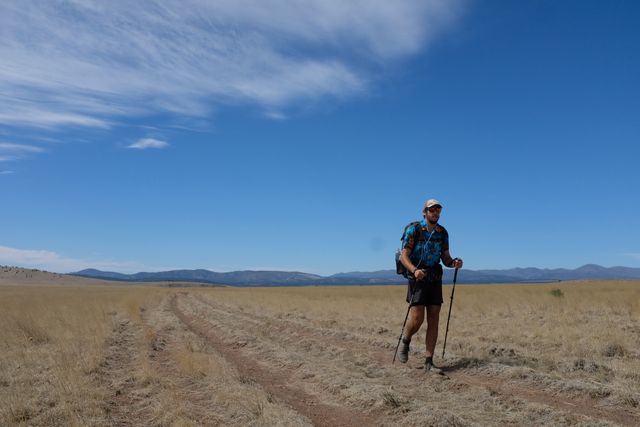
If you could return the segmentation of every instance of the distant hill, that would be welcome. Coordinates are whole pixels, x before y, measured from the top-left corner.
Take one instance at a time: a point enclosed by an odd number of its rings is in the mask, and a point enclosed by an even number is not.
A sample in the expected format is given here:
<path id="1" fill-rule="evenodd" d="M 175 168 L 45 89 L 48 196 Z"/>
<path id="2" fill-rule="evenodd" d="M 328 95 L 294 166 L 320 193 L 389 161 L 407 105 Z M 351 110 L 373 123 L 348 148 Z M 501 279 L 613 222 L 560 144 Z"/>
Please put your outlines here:
<path id="1" fill-rule="evenodd" d="M 238 271 L 222 273 L 203 269 L 191 270 L 176 270 L 161 272 L 143 272 L 132 274 L 126 274 L 88 269 L 70 274 L 77 276 L 132 282 L 169 281 L 196 282 L 237 286 L 291 286 L 314 285 L 353 285 L 405 283 L 405 279 L 397 275 L 394 270 L 383 270 L 371 272 L 348 272 L 327 276 L 323 276 L 299 272 L 273 271 Z M 576 269 L 556 269 L 518 268 L 502 270 L 479 270 L 461 269 L 458 275 L 458 283 L 509 283 L 548 282 L 570 280 L 609 279 L 640 279 L 640 268 L 620 267 L 612 267 L 608 268 L 593 264 L 588 264 Z M 444 281 L 449 284 L 453 278 L 453 270 L 445 269 Z"/>
<path id="2" fill-rule="evenodd" d="M 114 285 L 113 281 L 103 280 L 92 277 L 88 278 L 80 277 L 71 277 L 65 274 L 55 273 L 36 269 L 13 266 L 0 266 L 0 286 L 46 286 L 50 285 L 61 286 L 110 285 Z"/>
<path id="3" fill-rule="evenodd" d="M 245 285 L 294 285 L 307 284 L 322 279 L 322 276 L 298 272 L 270 271 L 238 271 L 222 273 L 202 269 L 192 270 L 174 270 L 162 272 L 141 272 L 133 274 L 127 274 L 108 272 L 92 269 L 88 269 L 69 274 L 77 276 L 94 277 L 122 281 L 144 282 L 149 281 L 181 281 L 207 283 L 234 285 L 238 286 Z"/>
<path id="4" fill-rule="evenodd" d="M 98 285 L 102 286 L 109 285 L 117 285 L 123 281 L 129 281 L 129 275 L 119 273 L 107 272 L 92 269 L 86 270 L 87 275 L 73 275 L 50 272 L 43 270 L 13 266 L 4 266 L 0 265 L 0 286 L 47 286 L 51 285 L 60 286 L 67 286 L 71 285 L 75 286 Z M 146 284 L 153 286 L 168 286 L 172 287 L 191 286 L 213 286 L 216 284 L 210 283 L 198 283 L 197 281 L 163 280 L 156 281 L 146 280 L 143 282 L 136 282 Z"/>

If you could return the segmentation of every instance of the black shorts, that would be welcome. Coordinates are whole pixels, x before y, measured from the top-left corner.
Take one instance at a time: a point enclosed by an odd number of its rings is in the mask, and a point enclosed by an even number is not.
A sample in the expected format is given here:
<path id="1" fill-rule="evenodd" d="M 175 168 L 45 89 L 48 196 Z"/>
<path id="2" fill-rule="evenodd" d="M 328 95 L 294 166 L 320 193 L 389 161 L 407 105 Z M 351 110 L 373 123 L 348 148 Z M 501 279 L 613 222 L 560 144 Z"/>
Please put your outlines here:
<path id="1" fill-rule="evenodd" d="M 443 305 L 442 288 L 442 279 L 437 280 L 428 280 L 430 281 L 423 280 L 419 281 L 409 280 L 406 300 L 411 306 L 418 305 L 422 305 L 426 306 L 431 305 Z M 413 298 L 411 302 L 410 301 L 413 292 Z"/>

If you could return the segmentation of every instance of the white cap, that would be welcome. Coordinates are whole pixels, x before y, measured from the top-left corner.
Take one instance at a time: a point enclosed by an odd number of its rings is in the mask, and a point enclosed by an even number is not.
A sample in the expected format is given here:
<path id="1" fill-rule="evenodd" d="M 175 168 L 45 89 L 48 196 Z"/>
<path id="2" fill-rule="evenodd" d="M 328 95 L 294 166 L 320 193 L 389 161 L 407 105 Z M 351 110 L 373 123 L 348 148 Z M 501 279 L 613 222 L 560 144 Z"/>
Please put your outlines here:
<path id="1" fill-rule="evenodd" d="M 426 201 L 424 205 L 423 210 L 427 210 L 429 208 L 433 206 L 438 206 L 442 207 L 442 205 L 438 200 L 434 199 L 430 199 Z"/>

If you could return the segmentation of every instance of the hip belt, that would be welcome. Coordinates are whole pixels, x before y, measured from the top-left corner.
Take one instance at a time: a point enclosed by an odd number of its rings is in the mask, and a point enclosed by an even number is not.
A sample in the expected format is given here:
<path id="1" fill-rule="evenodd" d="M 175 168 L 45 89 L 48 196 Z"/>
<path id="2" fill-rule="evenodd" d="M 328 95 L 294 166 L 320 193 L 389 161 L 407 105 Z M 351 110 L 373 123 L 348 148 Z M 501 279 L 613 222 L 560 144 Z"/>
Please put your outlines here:
<path id="1" fill-rule="evenodd" d="M 437 265 L 420 269 L 425 273 L 424 277 L 419 281 L 441 281 L 443 274 L 443 270 L 441 265 L 437 263 Z M 416 281 L 415 277 L 411 276 L 412 281 Z"/>

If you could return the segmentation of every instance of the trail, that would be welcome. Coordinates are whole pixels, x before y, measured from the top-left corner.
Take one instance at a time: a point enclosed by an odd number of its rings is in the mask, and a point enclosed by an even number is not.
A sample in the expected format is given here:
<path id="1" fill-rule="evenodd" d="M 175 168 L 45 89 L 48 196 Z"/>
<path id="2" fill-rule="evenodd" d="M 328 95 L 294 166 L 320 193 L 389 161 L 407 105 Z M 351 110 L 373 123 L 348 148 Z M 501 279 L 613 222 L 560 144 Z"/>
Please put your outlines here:
<path id="1" fill-rule="evenodd" d="M 231 358 L 248 358 L 240 353 L 249 342 L 240 341 L 242 346 L 229 350 L 229 345 L 218 334 L 225 330 L 244 330 L 250 342 L 267 326 L 269 333 L 262 342 L 253 343 L 253 351 L 263 355 L 263 360 L 268 360 L 270 364 L 277 363 L 286 366 L 287 362 L 277 350 L 292 343 L 301 343 L 308 349 L 300 359 L 311 358 L 314 348 L 334 348 L 333 354 L 350 355 L 361 364 L 371 367 L 371 371 L 386 371 L 392 368 L 394 376 L 402 376 L 404 381 L 417 388 L 424 384 L 424 375 L 415 375 L 415 369 L 422 366 L 414 356 L 408 365 L 391 365 L 394 346 L 387 342 L 349 332 L 312 325 L 311 321 L 293 320 L 240 312 L 202 297 L 190 297 L 187 304 L 186 298 L 180 301 L 198 310 L 201 318 L 213 323 L 198 323 L 195 317 L 182 314 L 190 324 L 201 329 L 201 333 L 206 334 Z M 480 387 L 503 403 L 511 404 L 515 401 L 532 402 L 581 417 L 585 420 L 597 420 L 631 426 L 640 425 L 640 413 L 631 409 L 620 410 L 602 406 L 602 401 L 587 395 L 572 397 L 549 393 L 544 387 L 533 382 L 514 378 L 505 378 L 498 375 L 488 375 L 476 366 L 463 364 L 449 368 L 445 378 L 455 383 L 454 387 L 462 390 L 468 387 Z M 266 384 L 277 382 L 277 378 L 261 377 Z"/>
<path id="2" fill-rule="evenodd" d="M 125 426 L 136 426 L 148 420 L 149 413 L 145 401 L 144 385 L 140 384 L 135 377 L 135 368 L 139 363 L 138 359 L 142 356 L 136 351 L 136 345 L 143 339 L 142 328 L 128 319 L 114 314 L 116 323 L 114 332 L 109 341 L 105 357 L 94 374 L 95 381 L 106 390 L 106 398 L 104 410 L 111 425 L 120 427 Z"/>
<path id="3" fill-rule="evenodd" d="M 395 343 L 370 331 L 341 329 L 341 324 L 330 319 L 314 320 L 287 314 L 270 315 L 220 303 L 195 292 L 181 291 L 169 295 L 158 305 L 141 312 L 136 321 L 114 312 L 114 331 L 108 342 L 104 359 L 93 374 L 96 384 L 104 390 L 106 419 L 113 426 L 182 424 L 227 425 L 259 424 L 266 419 L 247 411 L 242 402 L 231 403 L 226 387 L 221 389 L 219 380 L 233 381 L 259 393 L 270 402 L 290 414 L 289 424 L 308 423 L 319 426 L 384 425 L 471 425 L 475 424 L 510 425 L 521 423 L 576 425 L 640 425 L 640 413 L 629 406 L 608 407 L 606 398 L 594 397 L 607 395 L 606 384 L 601 389 L 575 388 L 570 396 L 557 391 L 551 375 L 540 370 L 530 377 L 514 375 L 514 367 L 475 360 L 450 359 L 444 375 L 429 375 L 420 369 L 422 360 L 417 351 L 412 353 L 408 364 L 391 364 Z M 198 355 L 232 366 L 238 377 L 207 377 L 179 365 L 194 338 L 208 347 Z M 246 417 L 238 420 L 240 412 Z"/>
<path id="4" fill-rule="evenodd" d="M 276 399 L 284 402 L 301 414 L 309 418 L 314 425 L 321 426 L 377 425 L 374 417 L 346 406 L 331 405 L 324 403 L 314 396 L 297 387 L 291 385 L 290 376 L 286 369 L 278 369 L 273 366 L 266 367 L 239 351 L 239 346 L 230 347 L 210 328 L 197 317 L 185 313 L 178 302 L 178 297 L 174 297 L 171 301 L 172 310 L 181 321 L 191 330 L 208 341 L 228 361 L 234 364 L 240 373 L 258 384 L 271 394 Z"/>
<path id="5" fill-rule="evenodd" d="M 179 419 L 172 422 L 188 420 L 195 424 L 214 425 L 230 425 L 232 420 L 228 418 L 224 407 L 212 398 L 212 394 L 205 379 L 200 375 L 188 375 L 179 369 L 176 360 L 176 354 L 185 344 L 180 328 L 173 326 L 178 324 L 179 320 L 173 315 L 168 304 L 165 302 L 158 307 L 143 316 L 143 321 L 146 327 L 150 338 L 147 346 L 147 353 L 154 380 L 158 388 L 169 392 L 174 407 L 180 408 L 171 412 L 179 412 Z M 156 424 L 167 424 L 167 420 L 158 420 Z M 169 418 L 176 415 L 168 414 Z"/>

